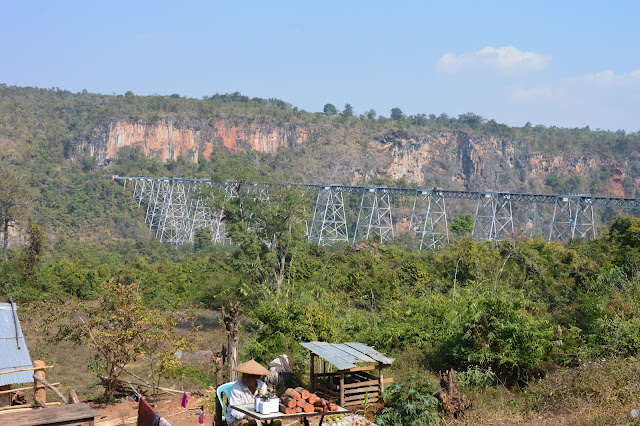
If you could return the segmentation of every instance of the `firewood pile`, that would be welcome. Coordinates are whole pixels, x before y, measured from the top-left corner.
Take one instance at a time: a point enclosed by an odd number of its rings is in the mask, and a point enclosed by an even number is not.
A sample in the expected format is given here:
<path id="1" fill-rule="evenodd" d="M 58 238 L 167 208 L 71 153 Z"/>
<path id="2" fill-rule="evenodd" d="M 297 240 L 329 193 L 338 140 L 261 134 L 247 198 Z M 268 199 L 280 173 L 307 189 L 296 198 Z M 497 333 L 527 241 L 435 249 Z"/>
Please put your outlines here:
<path id="1" fill-rule="evenodd" d="M 329 401 L 319 397 L 315 394 L 301 387 L 294 388 L 287 388 L 280 400 L 280 412 L 287 414 L 302 413 L 300 412 L 310 413 L 314 412 L 325 413 L 338 410 L 338 406 Z"/>
<path id="2" fill-rule="evenodd" d="M 135 396 L 137 400 L 141 396 L 148 396 L 148 392 L 145 386 L 138 383 L 134 383 L 119 379 L 115 379 L 111 382 L 114 392 L 114 396 L 118 397 L 122 397 Z M 101 382 L 96 385 L 98 385 L 106 388 L 108 385 L 108 380 L 105 376 L 99 375 Z"/>
<path id="3" fill-rule="evenodd" d="M 11 404 L 9 404 L 13 406 L 18 405 L 25 405 L 27 404 L 27 400 L 24 392 L 22 391 L 18 391 L 14 393 L 13 392 L 11 399 Z"/>

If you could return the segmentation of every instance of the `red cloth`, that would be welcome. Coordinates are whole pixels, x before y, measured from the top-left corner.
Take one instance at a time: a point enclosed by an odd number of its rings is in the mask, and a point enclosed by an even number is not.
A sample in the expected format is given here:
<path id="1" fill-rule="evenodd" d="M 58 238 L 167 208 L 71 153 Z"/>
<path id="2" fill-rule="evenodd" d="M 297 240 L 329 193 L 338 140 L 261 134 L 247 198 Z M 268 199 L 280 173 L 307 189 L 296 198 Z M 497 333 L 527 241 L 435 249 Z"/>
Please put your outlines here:
<path id="1" fill-rule="evenodd" d="M 155 412 L 151 406 L 147 402 L 147 401 L 142 398 L 139 401 L 138 415 L 137 422 L 137 426 L 152 426 Z"/>

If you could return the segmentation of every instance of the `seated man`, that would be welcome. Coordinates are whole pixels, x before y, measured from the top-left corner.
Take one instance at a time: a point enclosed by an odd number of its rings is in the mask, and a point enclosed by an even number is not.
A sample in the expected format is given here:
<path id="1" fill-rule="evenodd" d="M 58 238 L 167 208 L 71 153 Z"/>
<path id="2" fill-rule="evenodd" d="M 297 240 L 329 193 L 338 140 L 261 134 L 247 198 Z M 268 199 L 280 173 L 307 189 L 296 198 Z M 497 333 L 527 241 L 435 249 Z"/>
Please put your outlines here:
<path id="1" fill-rule="evenodd" d="M 269 374 L 269 371 L 254 360 L 250 360 L 237 366 L 234 370 L 242 374 L 242 378 L 233 384 L 230 390 L 228 405 L 233 405 L 254 404 L 259 390 L 266 394 L 267 388 L 265 383 L 258 378 L 261 376 Z M 227 412 L 227 422 L 233 426 L 244 425 L 255 425 L 259 424 L 255 418 L 228 407 Z M 280 420 L 276 420 L 273 424 L 278 425 L 282 424 Z"/>

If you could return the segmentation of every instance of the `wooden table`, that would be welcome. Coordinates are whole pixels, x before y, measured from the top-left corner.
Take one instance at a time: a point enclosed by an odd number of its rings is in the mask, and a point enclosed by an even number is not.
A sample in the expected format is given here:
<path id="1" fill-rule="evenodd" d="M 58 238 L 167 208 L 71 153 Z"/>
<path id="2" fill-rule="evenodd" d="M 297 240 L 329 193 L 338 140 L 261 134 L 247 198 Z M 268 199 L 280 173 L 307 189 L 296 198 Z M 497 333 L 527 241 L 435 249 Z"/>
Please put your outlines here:
<path id="1" fill-rule="evenodd" d="M 10 426 L 27 426 L 50 425 L 76 425 L 82 423 L 86 423 L 93 426 L 95 417 L 100 414 L 84 403 L 78 403 L 30 410 L 18 412 L 0 414 L 0 424 Z"/>
<path id="2" fill-rule="evenodd" d="M 345 408 L 338 406 L 338 411 L 330 411 L 326 413 L 320 413 L 316 412 L 308 413 L 303 413 L 287 414 L 280 412 L 268 414 L 263 414 L 259 413 L 254 410 L 254 404 L 245 404 L 241 405 L 232 405 L 231 408 L 255 418 L 263 423 L 269 424 L 276 419 L 286 420 L 299 418 L 303 418 L 305 426 L 309 426 L 309 418 L 320 416 L 319 426 L 321 426 L 325 415 L 336 415 L 350 413 L 351 411 Z"/>

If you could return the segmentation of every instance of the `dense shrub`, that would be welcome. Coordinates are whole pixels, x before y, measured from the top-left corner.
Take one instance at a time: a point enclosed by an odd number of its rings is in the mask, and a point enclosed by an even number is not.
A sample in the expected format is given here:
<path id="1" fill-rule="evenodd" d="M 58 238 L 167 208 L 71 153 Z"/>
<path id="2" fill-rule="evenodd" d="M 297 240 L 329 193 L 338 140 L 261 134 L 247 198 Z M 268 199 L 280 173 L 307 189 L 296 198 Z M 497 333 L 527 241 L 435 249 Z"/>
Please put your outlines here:
<path id="1" fill-rule="evenodd" d="M 417 426 L 436 423 L 440 420 L 437 411 L 438 405 L 438 400 L 432 395 L 437 390 L 433 384 L 427 380 L 416 377 L 412 377 L 400 383 L 392 385 L 383 392 L 382 396 L 385 406 L 376 418 L 376 425 L 403 426 Z"/>

